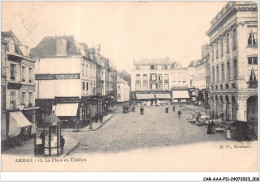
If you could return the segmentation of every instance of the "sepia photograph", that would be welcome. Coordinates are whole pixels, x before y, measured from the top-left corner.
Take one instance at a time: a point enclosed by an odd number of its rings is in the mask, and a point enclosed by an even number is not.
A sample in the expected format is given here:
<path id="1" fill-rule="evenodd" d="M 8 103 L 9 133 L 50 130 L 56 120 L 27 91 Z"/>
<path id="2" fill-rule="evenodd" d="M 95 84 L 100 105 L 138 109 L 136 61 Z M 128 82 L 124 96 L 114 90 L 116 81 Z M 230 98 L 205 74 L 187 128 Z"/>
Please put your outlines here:
<path id="1" fill-rule="evenodd" d="M 146 1 L 135 2 L 47 1 L 1 1 L 1 172 L 258 172 L 258 1 L 168 1 L 164 2 Z M 259 177 L 245 177 L 246 181 L 259 181 Z M 204 181 L 212 179 L 203 177 Z"/>

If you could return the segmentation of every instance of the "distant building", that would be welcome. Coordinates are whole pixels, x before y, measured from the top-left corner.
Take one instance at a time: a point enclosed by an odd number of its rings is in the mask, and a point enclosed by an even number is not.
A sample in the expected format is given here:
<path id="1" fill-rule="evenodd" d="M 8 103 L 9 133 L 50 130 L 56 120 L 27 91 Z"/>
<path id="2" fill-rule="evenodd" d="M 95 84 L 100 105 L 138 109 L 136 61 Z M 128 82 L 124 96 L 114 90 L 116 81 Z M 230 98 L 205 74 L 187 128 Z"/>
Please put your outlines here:
<path id="1" fill-rule="evenodd" d="M 256 2 L 238 1 L 233 2 L 228 2 L 211 22 L 211 26 L 207 33 L 210 38 L 210 64 L 211 76 L 210 95 L 211 115 L 218 118 L 223 112 L 225 120 L 240 121 L 242 124 L 246 122 L 249 126 L 253 128 L 256 133 L 258 124 L 258 76 L 258 47 L 257 43 L 258 21 L 258 5 Z"/>
<path id="2" fill-rule="evenodd" d="M 130 88 L 127 82 L 121 78 L 119 77 L 117 77 L 117 102 L 129 102 L 130 96 Z"/>
<path id="3" fill-rule="evenodd" d="M 11 30 L 10 32 L 2 32 L 1 35 L 1 97 L 1 137 L 2 141 L 6 140 L 10 137 L 15 137 L 22 133 L 22 129 L 36 122 L 35 117 L 37 107 L 35 107 L 35 80 L 34 76 L 35 64 L 36 60 L 29 55 L 28 46 L 22 44 L 14 34 Z"/>
<path id="4" fill-rule="evenodd" d="M 134 68 L 131 72 L 131 85 L 132 97 L 135 101 L 147 103 L 149 105 L 161 104 L 159 102 L 170 101 L 175 101 L 186 102 L 190 98 L 188 92 L 189 80 L 187 77 L 187 69 L 181 68 L 181 65 L 167 57 L 163 59 L 142 59 L 134 64 Z M 179 97 L 171 97 L 174 95 Z M 183 94 L 177 94 L 181 92 Z"/>

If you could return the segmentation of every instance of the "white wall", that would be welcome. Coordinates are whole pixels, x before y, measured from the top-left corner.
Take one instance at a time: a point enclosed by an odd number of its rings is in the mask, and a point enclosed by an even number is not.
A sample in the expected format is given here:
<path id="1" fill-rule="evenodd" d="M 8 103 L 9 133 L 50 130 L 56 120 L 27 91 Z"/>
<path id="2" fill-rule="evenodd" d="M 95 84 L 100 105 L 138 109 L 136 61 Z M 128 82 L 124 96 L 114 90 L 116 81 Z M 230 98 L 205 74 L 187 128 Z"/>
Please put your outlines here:
<path id="1" fill-rule="evenodd" d="M 39 99 L 54 99 L 54 97 L 73 97 L 71 96 L 77 97 L 75 96 L 81 97 L 81 80 L 79 79 L 75 79 L 73 80 L 40 80 L 39 83 Z"/>
<path id="2" fill-rule="evenodd" d="M 53 74 L 72 73 L 81 73 L 81 59 L 80 57 L 76 57 L 74 58 L 49 58 L 41 59 L 39 62 L 39 69 L 36 69 L 35 72 L 37 74 Z"/>

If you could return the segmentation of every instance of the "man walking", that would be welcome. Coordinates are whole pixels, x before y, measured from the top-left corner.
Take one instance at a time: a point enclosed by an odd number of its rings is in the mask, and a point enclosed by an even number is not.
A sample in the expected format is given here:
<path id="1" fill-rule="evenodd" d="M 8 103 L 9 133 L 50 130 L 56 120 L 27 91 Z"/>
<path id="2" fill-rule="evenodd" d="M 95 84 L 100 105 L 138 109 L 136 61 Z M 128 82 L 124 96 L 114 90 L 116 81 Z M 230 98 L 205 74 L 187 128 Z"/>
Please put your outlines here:
<path id="1" fill-rule="evenodd" d="M 167 105 L 165 109 L 165 110 L 167 114 L 169 109 Z"/>
<path id="2" fill-rule="evenodd" d="M 180 118 L 182 113 L 179 109 L 178 114 L 180 120 Z"/>
<path id="3" fill-rule="evenodd" d="M 140 114 L 143 115 L 144 113 L 144 109 L 142 105 L 140 109 Z"/>

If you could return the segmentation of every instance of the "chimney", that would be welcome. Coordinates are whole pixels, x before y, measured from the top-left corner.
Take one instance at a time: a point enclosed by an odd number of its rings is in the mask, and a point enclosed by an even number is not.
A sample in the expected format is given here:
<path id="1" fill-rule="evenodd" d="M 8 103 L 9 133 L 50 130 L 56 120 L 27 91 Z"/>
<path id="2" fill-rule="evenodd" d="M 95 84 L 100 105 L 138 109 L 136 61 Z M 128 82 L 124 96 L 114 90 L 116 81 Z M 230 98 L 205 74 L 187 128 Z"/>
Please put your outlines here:
<path id="1" fill-rule="evenodd" d="M 56 41 L 56 56 L 67 56 L 67 39 L 65 38 L 57 38 Z"/>

